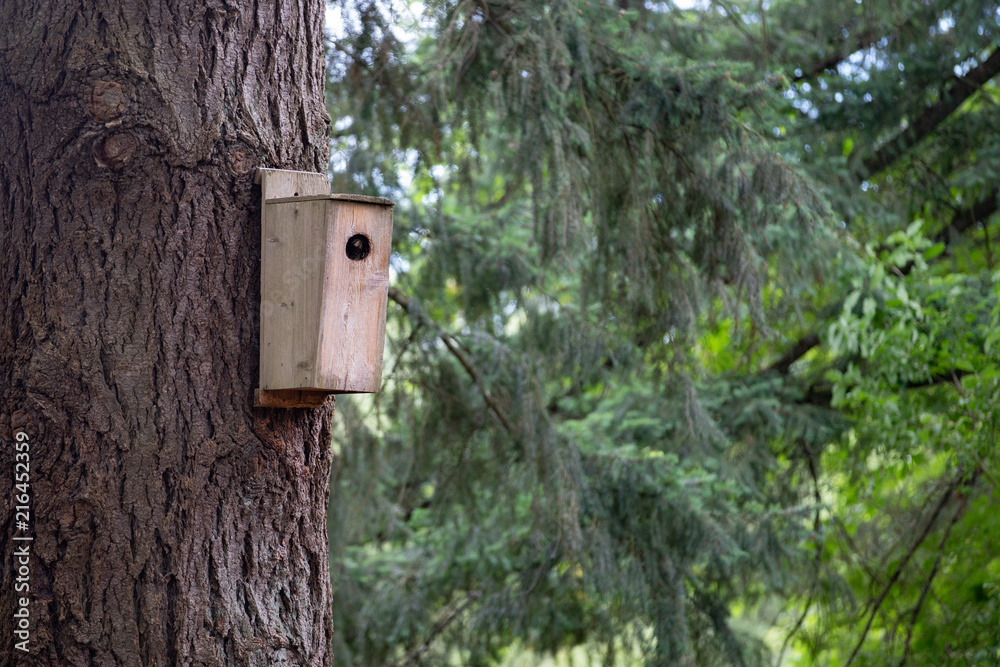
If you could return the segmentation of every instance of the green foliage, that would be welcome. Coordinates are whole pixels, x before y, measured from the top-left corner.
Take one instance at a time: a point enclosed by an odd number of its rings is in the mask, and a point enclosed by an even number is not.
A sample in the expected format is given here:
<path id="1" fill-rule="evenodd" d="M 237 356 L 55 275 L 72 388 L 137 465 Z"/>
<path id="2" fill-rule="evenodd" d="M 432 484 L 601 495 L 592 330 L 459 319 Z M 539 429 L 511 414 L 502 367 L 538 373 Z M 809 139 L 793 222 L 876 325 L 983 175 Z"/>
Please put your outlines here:
<path id="1" fill-rule="evenodd" d="M 998 428 L 1000 289 L 993 248 L 1000 147 L 994 85 L 988 82 L 1000 14 L 996 2 L 713 3 L 686 11 L 667 3 L 429 1 L 411 24 L 399 5 L 343 4 L 344 32 L 331 43 L 329 96 L 334 125 L 334 188 L 397 198 L 383 392 L 373 399 L 340 399 L 330 529 L 339 664 L 503 664 L 515 647 L 552 655 L 582 647 L 604 665 L 639 658 L 646 664 L 993 664 L 1000 654 L 995 445 Z"/>

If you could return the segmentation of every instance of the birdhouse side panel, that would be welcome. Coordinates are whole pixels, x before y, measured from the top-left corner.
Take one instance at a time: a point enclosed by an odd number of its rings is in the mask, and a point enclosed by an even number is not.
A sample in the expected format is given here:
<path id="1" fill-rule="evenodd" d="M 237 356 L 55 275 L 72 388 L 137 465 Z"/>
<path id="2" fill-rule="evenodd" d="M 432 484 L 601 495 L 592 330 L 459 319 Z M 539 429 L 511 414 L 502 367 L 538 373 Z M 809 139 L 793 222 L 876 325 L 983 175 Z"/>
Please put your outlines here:
<path id="1" fill-rule="evenodd" d="M 331 251 L 327 258 L 326 295 L 323 311 L 318 369 L 320 383 L 333 391 L 373 393 L 380 390 L 388 283 L 388 272 L 392 233 L 392 206 L 336 200 L 331 208 L 328 241 Z"/>
<path id="2" fill-rule="evenodd" d="M 267 204 L 263 237 L 262 262 L 260 380 L 262 390 L 317 388 L 316 366 L 327 255 L 326 202 L 320 201 Z"/>

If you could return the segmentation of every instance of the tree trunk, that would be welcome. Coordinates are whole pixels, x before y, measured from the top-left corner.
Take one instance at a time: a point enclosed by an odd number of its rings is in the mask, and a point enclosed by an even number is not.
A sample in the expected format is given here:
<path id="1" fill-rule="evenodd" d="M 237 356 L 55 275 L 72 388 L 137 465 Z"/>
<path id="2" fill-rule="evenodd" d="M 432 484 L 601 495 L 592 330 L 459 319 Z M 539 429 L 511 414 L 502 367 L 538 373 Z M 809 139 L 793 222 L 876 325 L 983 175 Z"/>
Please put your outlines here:
<path id="1" fill-rule="evenodd" d="M 251 400 L 258 376 L 259 192 L 252 184 L 255 165 L 325 172 L 329 120 L 324 106 L 323 3 L 318 0 L 143 2 L 21 0 L 0 4 L 0 386 L 0 476 L 5 510 L 0 621 L 3 664 L 109 665 L 329 665 L 332 630 L 326 529 L 332 404 L 316 410 L 254 410 Z M 30 653 L 15 648 L 19 597 L 10 583 L 25 544 L 30 545 Z M 15 521 L 14 436 L 30 443 L 30 527 Z"/>

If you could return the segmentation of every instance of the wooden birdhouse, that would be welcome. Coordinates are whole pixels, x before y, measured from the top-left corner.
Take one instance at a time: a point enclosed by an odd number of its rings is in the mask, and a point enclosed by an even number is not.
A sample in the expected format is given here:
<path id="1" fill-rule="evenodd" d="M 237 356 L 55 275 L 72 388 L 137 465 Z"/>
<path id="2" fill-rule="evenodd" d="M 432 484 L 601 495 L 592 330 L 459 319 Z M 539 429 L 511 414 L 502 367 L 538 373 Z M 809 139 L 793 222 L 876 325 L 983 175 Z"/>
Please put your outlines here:
<path id="1" fill-rule="evenodd" d="M 389 260 L 392 234 L 392 201 L 368 196 L 332 194 L 324 174 L 258 168 L 257 178 L 262 190 L 262 230 L 259 388 L 254 396 L 257 407 L 317 407 L 331 394 L 376 392 L 380 389 L 387 301 Z"/>

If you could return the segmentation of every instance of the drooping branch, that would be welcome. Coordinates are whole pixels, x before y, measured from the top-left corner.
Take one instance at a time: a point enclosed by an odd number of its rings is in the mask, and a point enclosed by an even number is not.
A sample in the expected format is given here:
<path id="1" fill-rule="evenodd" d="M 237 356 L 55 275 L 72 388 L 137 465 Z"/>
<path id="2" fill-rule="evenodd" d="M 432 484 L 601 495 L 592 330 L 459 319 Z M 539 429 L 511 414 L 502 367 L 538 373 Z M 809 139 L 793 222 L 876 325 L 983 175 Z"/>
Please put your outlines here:
<path id="1" fill-rule="evenodd" d="M 912 389 L 923 388 L 951 382 L 957 384 L 965 376 L 969 374 L 969 371 L 961 369 L 952 369 L 942 372 L 933 374 L 924 380 L 900 384 L 899 389 Z"/>
<path id="2" fill-rule="evenodd" d="M 465 612 L 468 607 L 482 596 L 482 590 L 474 590 L 468 592 L 464 601 L 434 626 L 429 635 L 422 645 L 393 662 L 389 667 L 396 667 L 407 664 L 420 664 L 420 657 L 429 650 L 434 639 Z"/>
<path id="3" fill-rule="evenodd" d="M 711 622 L 715 632 L 722 640 L 729 652 L 731 661 L 740 667 L 746 667 L 746 661 L 744 657 L 742 647 L 729 624 L 728 620 L 730 613 L 728 608 L 716 597 L 700 586 L 694 577 L 687 575 L 685 579 L 693 590 L 693 601 L 696 608 L 706 615 Z"/>
<path id="4" fill-rule="evenodd" d="M 902 382 L 895 386 L 899 390 L 926 388 L 948 383 L 953 383 L 957 385 L 961 378 L 969 374 L 969 371 L 958 369 L 951 369 L 941 372 L 932 374 L 924 380 L 909 382 Z M 800 402 L 800 403 L 829 408 L 833 398 L 833 386 L 827 382 L 819 382 L 808 387 Z"/>
<path id="5" fill-rule="evenodd" d="M 821 534 L 822 525 L 821 512 L 824 506 L 819 485 L 819 476 L 814 453 L 806 445 L 800 437 L 798 444 L 805 455 L 813 485 L 813 494 L 815 505 L 813 531 L 817 536 Z M 782 664 L 785 653 L 794 636 L 801 629 L 813 603 L 814 598 L 811 593 L 805 603 L 800 615 L 790 631 L 786 635 L 781 648 L 777 664 Z M 817 574 L 822 563 L 823 549 L 817 537 L 816 553 L 813 563 Z"/>
<path id="6" fill-rule="evenodd" d="M 792 365 L 820 343 L 819 336 L 815 333 L 810 333 L 801 338 L 783 355 L 776 361 L 766 368 L 764 372 L 776 372 L 782 375 L 786 375 Z"/>
<path id="7" fill-rule="evenodd" d="M 869 28 L 850 41 L 845 40 L 828 56 L 819 59 L 800 69 L 802 73 L 795 76 L 792 81 L 797 83 L 803 80 L 814 78 L 826 71 L 836 67 L 854 52 L 870 48 L 876 44 L 883 36 L 882 31 Z"/>
<path id="8" fill-rule="evenodd" d="M 855 558 L 869 580 L 873 584 L 878 582 L 880 578 L 865 560 L 865 556 L 841 518 L 834 513 L 831 517 L 831 523 L 837 530 L 847 547 L 850 554 Z"/>
<path id="9" fill-rule="evenodd" d="M 514 429 L 512 424 L 496 402 L 488 388 L 483 384 L 480 375 L 460 347 L 456 339 L 436 323 L 430 322 L 435 331 L 448 350 L 458 361 L 473 382 L 487 406 L 507 433 L 513 435 Z M 388 291 L 389 298 L 409 313 L 411 306 L 410 300 L 395 287 L 390 287 Z"/>
<path id="10" fill-rule="evenodd" d="M 1000 209 L 1000 193 L 993 192 L 974 204 L 956 212 L 949 223 L 934 236 L 934 243 L 950 243 L 953 237 L 966 231 L 978 223 L 983 223 Z M 801 337 L 779 358 L 761 371 L 762 374 L 775 372 L 781 375 L 787 375 L 792 365 L 821 343 L 817 333 L 811 332 Z M 927 381 L 909 384 L 902 387 L 907 389 L 924 387 L 963 377 L 968 372 L 958 370 L 934 375 Z M 828 403 L 832 395 L 818 387 L 810 387 L 804 403 Z M 913 262 L 901 267 L 895 267 L 898 272 L 907 275 L 914 266 Z M 835 310 L 839 310 L 839 303 Z"/>
<path id="11" fill-rule="evenodd" d="M 1000 49 L 997 49 L 984 61 L 965 75 L 953 77 L 938 101 L 924 110 L 921 114 L 911 121 L 906 129 L 885 143 L 877 150 L 863 161 L 863 177 L 868 177 L 881 171 L 894 162 L 928 135 L 967 99 L 1000 72 Z"/>
<path id="12" fill-rule="evenodd" d="M 483 206 L 483 211 L 487 212 L 499 210 L 505 206 L 516 196 L 520 194 L 524 181 L 524 174 L 520 172 L 513 176 L 512 182 L 507 184 L 503 193 L 498 199 Z"/>
<path id="13" fill-rule="evenodd" d="M 908 661 L 911 645 L 916 623 L 934 579 L 938 572 L 944 553 L 944 549 L 953 528 L 960 518 L 965 507 L 965 498 L 964 496 L 955 511 L 939 543 L 938 552 L 931 570 L 926 579 L 922 588 L 916 605 L 912 613 L 910 622 L 899 667 L 904 667 Z"/>
<path id="14" fill-rule="evenodd" d="M 783 664 L 786 651 L 792 640 L 795 634 L 797 634 L 803 625 L 813 603 L 813 598 L 811 595 L 804 604 L 802 612 L 794 624 L 792 628 L 786 635 L 779 652 L 776 664 Z"/>
<path id="15" fill-rule="evenodd" d="M 844 667 L 850 667 L 857 657 L 865 641 L 874 619 L 887 596 L 918 549 L 929 535 L 939 516 L 953 496 L 961 483 L 961 476 L 959 476 L 949 484 L 925 524 L 920 534 L 912 544 L 895 569 L 879 595 L 872 603 L 871 611 L 866 624 L 856 645 Z"/>
<path id="16" fill-rule="evenodd" d="M 952 219 L 935 237 L 935 242 L 948 243 L 953 235 L 961 234 L 977 223 L 984 222 L 998 210 L 997 192 L 992 192 L 990 195 L 970 206 L 955 213 Z"/>

